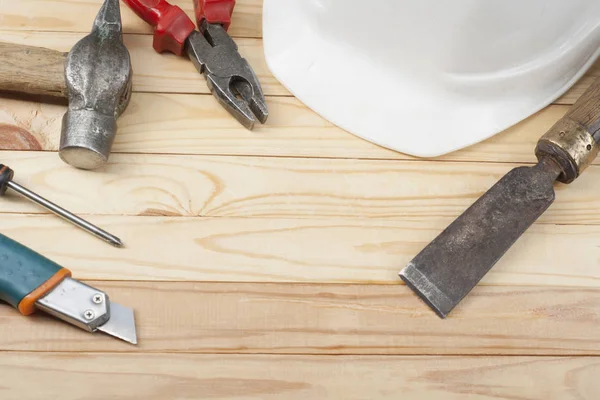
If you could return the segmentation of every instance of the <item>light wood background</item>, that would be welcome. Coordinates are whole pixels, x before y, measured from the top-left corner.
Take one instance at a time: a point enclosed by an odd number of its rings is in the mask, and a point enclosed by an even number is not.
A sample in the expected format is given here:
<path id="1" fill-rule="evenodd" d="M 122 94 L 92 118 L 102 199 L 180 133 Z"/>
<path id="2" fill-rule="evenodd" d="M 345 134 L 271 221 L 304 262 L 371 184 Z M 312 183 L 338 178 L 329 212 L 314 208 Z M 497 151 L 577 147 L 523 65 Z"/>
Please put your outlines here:
<path id="1" fill-rule="evenodd" d="M 208 93 L 205 82 L 187 59 L 153 53 L 150 28 L 123 5 L 123 22 L 135 72 L 133 101 L 121 119 L 113 156 L 104 171 L 82 172 L 63 164 L 56 154 L 64 106 L 0 98 L 0 160 L 16 170 L 15 180 L 119 235 L 127 247 L 115 250 L 10 193 L 0 201 L 0 231 L 71 269 L 75 276 L 107 291 L 113 300 L 135 308 L 139 340 L 137 348 L 101 334 L 92 335 L 40 314 L 26 319 L 7 306 L 0 306 L 0 400 L 58 399 L 237 400 L 276 399 L 485 399 L 600 399 L 600 188 L 600 158 L 575 184 L 557 187 L 557 201 L 446 321 L 439 320 L 397 277 L 397 272 L 467 206 L 513 166 L 533 162 L 534 143 L 572 104 L 600 71 L 600 63 L 555 104 L 488 141 L 437 159 L 419 160 L 372 145 L 338 129 L 305 107 L 270 75 L 262 54 L 261 0 L 238 0 L 231 32 L 263 83 L 271 113 L 269 123 L 250 133 L 237 124 Z M 0 0 L 0 40 L 67 50 L 90 29 L 101 0 Z M 177 4 L 192 14 L 192 0 L 174 0 Z"/>

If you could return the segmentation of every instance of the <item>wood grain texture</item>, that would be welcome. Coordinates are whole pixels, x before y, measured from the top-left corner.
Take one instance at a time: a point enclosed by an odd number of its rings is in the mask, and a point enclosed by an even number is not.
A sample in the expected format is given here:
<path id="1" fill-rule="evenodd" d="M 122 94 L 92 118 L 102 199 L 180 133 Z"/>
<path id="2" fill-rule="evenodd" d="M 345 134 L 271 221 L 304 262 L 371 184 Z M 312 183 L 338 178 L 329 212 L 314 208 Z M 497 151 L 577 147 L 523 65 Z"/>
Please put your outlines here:
<path id="1" fill-rule="evenodd" d="M 114 153 L 124 152 L 128 153 L 234 155 L 384 159 L 417 159 L 411 156 L 386 149 L 356 137 L 326 121 L 305 106 L 295 98 L 279 97 L 268 97 L 268 104 L 272 114 L 267 125 L 257 126 L 254 131 L 248 131 L 240 125 L 210 96 L 200 96 L 184 94 L 135 93 L 128 108 L 118 121 L 119 130 L 113 149 Z M 428 161 L 472 161 L 532 163 L 536 161 L 533 150 L 539 138 L 567 112 L 568 106 L 550 106 L 502 133 L 470 147 Z M 30 142 L 23 142 L 22 136 L 34 137 L 43 150 L 58 150 L 61 120 L 67 107 L 19 100 L 3 99 L 0 103 L 0 123 L 4 124 L 7 133 L 4 140 L 0 141 L 0 149 L 30 150 Z M 7 124 L 21 128 L 9 135 L 11 129 Z M 600 157 L 593 162 L 600 166 Z"/>
<path id="2" fill-rule="evenodd" d="M 485 142 L 434 160 L 418 160 L 362 141 L 327 122 L 305 107 L 274 79 L 265 63 L 261 39 L 261 0 L 238 0 L 231 32 L 261 80 L 271 111 L 269 122 L 250 133 L 237 124 L 210 95 L 204 79 L 185 58 L 156 54 L 151 47 L 152 29 L 122 4 L 123 23 L 135 73 L 133 102 L 120 120 L 115 153 L 105 171 L 89 172 L 73 170 L 47 150 L 57 150 L 63 106 L 0 99 L 0 150 L 22 150 L 0 152 L 0 160 L 16 170 L 16 180 L 123 238 L 126 248 L 114 249 L 12 194 L 0 199 L 0 231 L 72 270 L 75 276 L 108 293 L 112 300 L 135 309 L 140 345 L 135 347 L 102 334 L 90 334 L 42 314 L 26 318 L 0 303 L 0 400 L 55 399 L 218 399 L 222 400 L 277 399 L 457 399 L 596 400 L 600 395 L 600 245 L 598 190 L 594 190 L 600 167 L 592 167 L 569 188 L 559 187 L 556 204 L 522 237 L 447 320 L 440 320 L 400 281 L 396 273 L 468 205 L 514 165 L 533 162 L 535 141 L 558 120 L 600 73 L 600 62 L 553 106 Z M 0 41 L 46 47 L 66 53 L 89 30 L 102 0 L 0 0 Z M 171 0 L 191 15 L 193 0 Z"/>
<path id="3" fill-rule="evenodd" d="M 600 78 L 597 78 L 592 84 L 581 96 L 567 113 L 566 117 L 576 122 L 582 126 L 599 141 L 600 139 L 600 134 L 597 133 L 600 131 Z"/>
<path id="4" fill-rule="evenodd" d="M 0 24 L 3 29 L 19 31 L 30 31 L 89 32 L 103 0 L 1 0 L 0 5 Z M 251 37 L 258 38 L 262 37 L 262 0 L 238 0 L 229 32 L 233 37 Z M 122 3 L 121 10 L 124 33 L 135 33 L 152 34 L 152 28 L 133 13 L 126 5 Z M 169 0 L 169 2 L 182 8 L 194 20 L 193 0 Z"/>
<path id="5" fill-rule="evenodd" d="M 271 113 L 268 123 L 256 127 L 254 131 L 248 131 L 240 125 L 224 110 L 212 96 L 201 96 L 182 94 L 135 93 L 128 108 L 118 121 L 119 130 L 112 152 L 144 153 L 195 154 L 352 158 L 379 159 L 415 159 L 410 156 L 380 147 L 352 135 L 326 121 L 310 110 L 295 98 L 269 97 L 268 102 Z M 522 163 L 535 161 L 534 149 L 538 139 L 557 121 L 566 113 L 568 106 L 551 106 L 502 133 L 476 145 L 432 160 L 473 161 L 493 161 Z M 32 102 L 3 99 L 0 103 L 0 123 L 6 124 L 0 145 L 0 149 L 30 150 L 30 140 L 24 141 L 23 137 L 33 138 L 43 150 L 58 150 L 61 120 L 67 107 Z M 7 125 L 13 125 L 19 129 L 11 128 Z M 594 163 L 600 164 L 600 157 Z"/>
<path id="6" fill-rule="evenodd" d="M 123 217 L 88 216 L 89 220 L 119 236 L 126 243 L 123 249 L 113 248 L 53 216 L 3 215 L 0 221 L 0 232 L 18 241 L 75 272 L 81 279 L 249 282 L 362 283 L 399 284 L 398 272 L 430 241 L 444 229 L 451 219 L 435 219 L 419 222 L 359 219 L 348 218 L 327 220 L 319 219 Z M 481 285 L 518 285 L 584 287 L 600 288 L 599 247 L 600 228 L 592 226 L 533 225 L 482 280 Z"/>
<path id="7" fill-rule="evenodd" d="M 206 94 L 210 93 L 203 75 L 199 74 L 191 62 L 187 57 L 179 57 L 169 53 L 161 54 L 156 53 L 152 47 L 152 36 L 148 35 L 126 34 L 123 40 L 130 53 L 134 73 L 133 78 L 133 90 L 138 92 L 197 93 Z M 62 32 L 23 32 L 4 30 L 0 30 L 0 41 L 50 48 L 63 52 L 68 52 L 76 42 L 80 40 L 84 35 L 80 33 Z M 273 77 L 268 68 L 264 57 L 262 43 L 260 39 L 241 38 L 236 40 L 241 55 L 246 58 L 253 68 L 259 79 L 265 95 L 290 96 L 289 92 Z M 192 4 L 191 0 L 186 2 Z"/>
<path id="8" fill-rule="evenodd" d="M 478 286 L 453 312 L 447 320 L 440 319 L 404 285 L 359 285 L 223 283 L 110 282 L 90 281 L 90 285 L 106 291 L 113 301 L 128 305 L 135 310 L 139 346 L 134 346 L 99 333 L 94 335 L 43 315 L 24 317 L 10 307 L 0 306 L 0 350 L 16 350 L 81 352 L 79 351 L 292 354 L 459 354 L 503 355 L 512 354 L 547 355 L 600 355 L 600 289 Z"/>
<path id="9" fill-rule="evenodd" d="M 333 400 L 397 400 L 400 395 L 403 400 L 442 399 L 449 400 L 513 400 L 517 399 L 538 400 L 596 400 L 600 394 L 600 384 L 597 377 L 600 372 L 600 359 L 596 357 L 576 358 L 552 357 L 539 358 L 531 357 L 397 357 L 365 356 L 244 356 L 161 354 L 107 354 L 101 356 L 87 353 L 74 355 L 61 353 L 40 354 L 30 353 L 3 354 L 0 360 L 0 374 L 3 378 L 0 394 L 4 400 L 37 400 L 41 397 L 53 399 L 72 400 L 108 398 L 112 399 L 179 400 L 187 399 L 222 400 L 301 400 L 310 399 Z"/>
<path id="10" fill-rule="evenodd" d="M 28 46 L 11 43 L 0 42 L 0 91 L 5 91 L 37 95 L 45 95 L 61 97 L 66 97 L 66 85 L 64 75 L 64 67 L 66 54 L 58 51 L 39 47 Z"/>
<path id="11" fill-rule="evenodd" d="M 2 152 L 0 159 L 16 171 L 15 181 L 45 196 L 73 212 L 85 214 L 244 217 L 278 218 L 282 217 L 331 218 L 374 218 L 413 221 L 456 217 L 478 198 L 502 176 L 515 166 L 511 164 L 372 160 L 326 159 L 305 159 L 300 162 L 294 158 L 264 157 L 202 156 L 112 154 L 108 165 L 94 173 L 75 169 L 65 164 L 53 152 Z M 556 185 L 557 199 L 538 222 L 547 224 L 600 224 L 600 187 L 589 183 L 600 180 L 600 166 L 591 166 L 584 177 L 569 185 Z M 42 212 L 39 208 L 13 194 L 0 201 L 0 212 Z"/>

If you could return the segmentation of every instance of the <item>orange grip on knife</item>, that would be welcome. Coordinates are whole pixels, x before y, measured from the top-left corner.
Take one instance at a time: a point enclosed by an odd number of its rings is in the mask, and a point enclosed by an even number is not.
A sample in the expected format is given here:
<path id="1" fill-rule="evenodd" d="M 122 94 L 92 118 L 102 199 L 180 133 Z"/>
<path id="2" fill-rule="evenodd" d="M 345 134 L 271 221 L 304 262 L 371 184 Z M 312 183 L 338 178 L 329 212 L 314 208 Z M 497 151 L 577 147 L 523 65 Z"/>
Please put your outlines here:
<path id="1" fill-rule="evenodd" d="M 66 277 L 71 277 L 71 271 L 65 268 L 62 268 L 54 274 L 51 278 L 44 282 L 21 300 L 18 306 L 18 310 L 24 315 L 31 315 L 36 311 L 35 304 L 38 300 L 53 289 Z"/>

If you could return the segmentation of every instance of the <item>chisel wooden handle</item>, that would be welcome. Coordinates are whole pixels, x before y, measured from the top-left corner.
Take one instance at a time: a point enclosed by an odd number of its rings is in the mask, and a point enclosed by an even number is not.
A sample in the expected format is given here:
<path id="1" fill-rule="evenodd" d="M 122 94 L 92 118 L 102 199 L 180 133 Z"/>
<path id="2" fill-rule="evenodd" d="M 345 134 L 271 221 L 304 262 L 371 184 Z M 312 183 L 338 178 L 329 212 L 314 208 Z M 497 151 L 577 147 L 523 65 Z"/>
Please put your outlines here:
<path id="1" fill-rule="evenodd" d="M 594 81 L 594 82 L 575 103 L 568 112 L 565 117 L 583 126 L 594 138 L 598 144 L 600 141 L 600 77 Z"/>
<path id="2" fill-rule="evenodd" d="M 64 74 L 65 59 L 67 54 L 54 50 L 17 44 L 0 42 L 0 91 L 38 95 L 49 95 L 55 97 L 67 97 L 67 92 Z"/>
<path id="3" fill-rule="evenodd" d="M 565 116 L 561 119 L 539 140 L 535 151 L 538 159 L 550 158 L 560 165 L 562 172 L 558 180 L 565 183 L 569 183 L 576 179 L 596 157 L 600 148 L 600 78 L 598 78 L 584 93 L 569 110 Z"/>

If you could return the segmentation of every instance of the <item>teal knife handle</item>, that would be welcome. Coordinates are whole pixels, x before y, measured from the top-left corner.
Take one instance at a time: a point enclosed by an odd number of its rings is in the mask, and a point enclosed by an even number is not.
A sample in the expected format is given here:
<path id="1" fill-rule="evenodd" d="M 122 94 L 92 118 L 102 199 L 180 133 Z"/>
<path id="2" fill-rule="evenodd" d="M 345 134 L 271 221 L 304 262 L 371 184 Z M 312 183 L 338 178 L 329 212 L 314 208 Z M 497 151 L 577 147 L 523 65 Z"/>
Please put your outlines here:
<path id="1" fill-rule="evenodd" d="M 18 309 L 21 300 L 42 285 L 48 281 L 63 268 L 59 265 L 17 242 L 1 234 L 0 235 L 0 299 Z"/>

